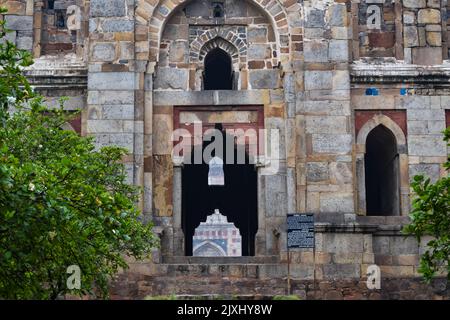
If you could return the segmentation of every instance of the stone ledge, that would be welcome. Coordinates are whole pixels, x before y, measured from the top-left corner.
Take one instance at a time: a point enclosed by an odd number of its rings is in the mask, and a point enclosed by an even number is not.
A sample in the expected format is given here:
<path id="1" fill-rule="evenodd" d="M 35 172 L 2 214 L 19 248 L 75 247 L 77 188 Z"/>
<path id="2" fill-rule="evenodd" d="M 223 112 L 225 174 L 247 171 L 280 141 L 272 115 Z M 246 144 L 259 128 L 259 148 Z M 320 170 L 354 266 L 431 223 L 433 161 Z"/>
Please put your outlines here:
<path id="1" fill-rule="evenodd" d="M 279 262 L 279 256 L 267 256 L 227 257 L 204 257 L 182 256 L 168 256 L 163 258 L 163 263 L 168 264 L 201 264 L 228 265 L 233 265 L 254 264 L 269 263 L 271 264 Z"/>
<path id="2" fill-rule="evenodd" d="M 270 99 L 269 90 L 245 90 L 241 91 L 229 90 L 205 91 L 156 91 L 154 91 L 154 105 L 161 106 L 190 106 L 194 105 L 201 106 L 236 105 L 264 105 L 269 104 Z"/>
<path id="3" fill-rule="evenodd" d="M 352 64 L 350 68 L 351 79 L 352 83 L 406 83 L 410 82 L 416 84 L 440 84 L 448 86 L 450 85 L 450 65 L 449 61 L 445 61 L 443 65 L 428 66 L 405 64 L 401 62 L 395 63 L 384 63 L 376 64 L 364 63 L 359 61 Z"/>

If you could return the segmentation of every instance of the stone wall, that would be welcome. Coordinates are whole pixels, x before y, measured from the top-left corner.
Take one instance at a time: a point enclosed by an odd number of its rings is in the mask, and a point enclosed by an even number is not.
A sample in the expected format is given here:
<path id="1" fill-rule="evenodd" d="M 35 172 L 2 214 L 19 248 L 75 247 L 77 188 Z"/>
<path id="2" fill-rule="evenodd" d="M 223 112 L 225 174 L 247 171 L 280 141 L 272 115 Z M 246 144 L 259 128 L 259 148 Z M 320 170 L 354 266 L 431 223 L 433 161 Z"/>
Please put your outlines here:
<path id="1" fill-rule="evenodd" d="M 265 112 L 261 127 L 280 131 L 280 154 L 266 154 L 266 162 L 258 163 L 258 232 L 256 238 L 256 258 L 236 263 L 249 271 L 257 260 L 261 265 L 260 274 L 282 279 L 286 260 L 286 214 L 293 212 L 314 212 L 318 223 L 316 275 L 324 281 L 323 296 L 347 296 L 346 286 L 339 280 L 351 281 L 349 287 L 358 288 L 367 266 L 373 263 L 380 265 L 385 276 L 416 278 L 420 249 L 414 239 L 401 237 L 400 227 L 408 222 L 407 216 L 410 209 L 410 178 L 417 173 L 425 173 L 434 180 L 447 174 L 442 166 L 449 154 L 441 133 L 448 124 L 450 105 L 448 50 L 447 2 L 430 0 L 297 1 L 293 0 L 223 0 L 223 17 L 214 17 L 210 0 L 128 0 L 54 1 L 50 10 L 48 1 L 0 1 L 10 9 L 5 18 L 13 32 L 7 36 L 22 48 L 33 51 L 37 64 L 27 71 L 33 84 L 54 103 L 60 95 L 70 95 L 68 109 L 82 108 L 81 133 L 94 136 L 98 147 L 113 144 L 127 148 L 130 153 L 125 159 L 129 181 L 143 188 L 139 205 L 145 220 L 154 222 L 163 242 L 157 263 L 137 266 L 133 277 L 150 277 L 157 287 L 164 284 L 154 276 L 178 263 L 186 278 L 201 271 L 183 253 L 183 238 L 181 213 L 182 167 L 173 162 L 171 134 L 176 125 L 174 119 L 177 109 L 198 106 L 222 110 L 230 107 L 259 108 Z M 367 135 L 380 124 L 388 128 L 395 136 L 399 158 L 401 217 L 366 217 L 364 162 Z M 208 52 L 219 46 L 231 56 L 237 90 L 224 91 L 205 91 L 202 86 L 205 58 Z M 314 269 L 312 251 L 292 255 L 297 281 L 311 278 Z M 71 4 L 80 7 L 80 19 L 65 23 L 72 28 L 57 27 L 54 22 L 56 9 L 66 13 Z M 138 284 L 129 279 L 132 292 L 164 292 L 163 287 L 147 288 L 148 283 Z M 263 167 L 276 160 L 281 168 L 275 175 L 261 175 Z M 381 297 L 405 297 L 402 285 Z M 372 297 L 370 293 L 359 291 L 349 296 Z M 208 278 L 222 288 L 224 278 Z M 407 280 L 404 288 L 416 287 L 415 280 Z M 263 287 L 267 285 L 281 283 L 277 279 L 272 283 L 266 276 Z M 215 269 L 214 262 L 208 261 L 206 269 Z M 423 290 L 426 297 L 434 297 L 432 291 Z M 169 289 L 172 280 L 164 278 Z M 237 271 L 236 279 L 245 276 Z"/>
<path id="2" fill-rule="evenodd" d="M 8 28 L 13 31 L 7 35 L 6 39 L 16 44 L 21 49 L 32 51 L 33 43 L 34 1 L 30 0 L 8 1 L 4 0 L 0 2 L 0 6 L 7 8 L 8 12 L 4 19 L 6 20 Z"/>

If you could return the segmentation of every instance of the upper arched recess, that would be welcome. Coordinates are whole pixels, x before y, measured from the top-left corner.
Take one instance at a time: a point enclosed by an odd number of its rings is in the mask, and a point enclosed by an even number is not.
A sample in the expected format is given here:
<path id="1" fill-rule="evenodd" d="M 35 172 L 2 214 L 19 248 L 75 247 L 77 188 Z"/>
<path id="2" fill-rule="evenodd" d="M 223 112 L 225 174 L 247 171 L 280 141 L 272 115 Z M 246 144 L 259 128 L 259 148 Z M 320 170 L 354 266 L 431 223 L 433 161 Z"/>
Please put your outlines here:
<path id="1" fill-rule="evenodd" d="M 246 3 L 259 10 L 265 17 L 272 27 L 274 40 L 276 47 L 276 57 L 283 66 L 287 65 L 290 59 L 291 48 L 302 47 L 298 44 L 302 42 L 301 28 L 298 27 L 301 13 L 300 6 L 297 1 L 291 0 L 223 0 L 225 7 L 225 23 L 227 18 L 227 11 L 236 9 L 239 10 L 239 4 Z M 136 19 L 137 23 L 136 32 L 137 44 L 140 49 L 137 55 L 137 60 L 147 60 L 151 62 L 155 62 L 160 61 L 160 51 L 162 44 L 163 33 L 167 24 L 174 15 L 190 6 L 195 3 L 209 2 L 214 2 L 209 0 L 162 0 L 158 1 L 140 0 L 136 10 Z M 235 25 L 240 24 L 236 20 Z M 214 25 L 213 21 L 209 20 Z"/>

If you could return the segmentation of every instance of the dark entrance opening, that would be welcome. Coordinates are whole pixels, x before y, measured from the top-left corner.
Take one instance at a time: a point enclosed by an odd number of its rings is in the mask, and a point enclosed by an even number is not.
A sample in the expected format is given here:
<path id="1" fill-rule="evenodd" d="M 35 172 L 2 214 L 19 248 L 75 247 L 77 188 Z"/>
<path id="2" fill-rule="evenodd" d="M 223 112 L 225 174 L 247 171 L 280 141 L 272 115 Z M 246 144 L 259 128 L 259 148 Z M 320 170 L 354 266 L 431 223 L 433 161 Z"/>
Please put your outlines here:
<path id="1" fill-rule="evenodd" d="M 230 56 L 223 50 L 219 48 L 216 48 L 208 53 L 205 58 L 205 62 L 204 65 L 205 69 L 204 74 L 204 90 L 232 90 L 233 84 L 233 80 L 232 61 Z"/>
<path id="2" fill-rule="evenodd" d="M 225 186 L 208 186 L 208 179 L 209 166 L 207 163 L 195 164 L 192 155 L 191 164 L 185 164 L 182 171 L 182 226 L 185 236 L 185 253 L 188 257 L 193 255 L 192 240 L 195 230 L 201 222 L 205 222 L 207 216 L 213 214 L 215 209 L 219 209 L 222 214 L 239 229 L 242 237 L 242 256 L 253 256 L 255 253 L 255 238 L 258 227 L 257 206 L 257 173 L 254 165 L 250 163 L 247 155 L 245 164 L 237 164 L 237 153 L 235 148 L 235 159 L 234 164 L 230 164 L 224 161 L 224 166 Z M 202 151 L 212 142 L 203 142 Z M 227 150 L 224 150 L 224 156 Z"/>
<path id="3" fill-rule="evenodd" d="M 386 216 L 399 215 L 399 160 L 396 140 L 392 132 L 383 125 L 379 125 L 371 131 L 366 140 L 365 169 L 365 176 L 367 215 L 376 216 Z"/>

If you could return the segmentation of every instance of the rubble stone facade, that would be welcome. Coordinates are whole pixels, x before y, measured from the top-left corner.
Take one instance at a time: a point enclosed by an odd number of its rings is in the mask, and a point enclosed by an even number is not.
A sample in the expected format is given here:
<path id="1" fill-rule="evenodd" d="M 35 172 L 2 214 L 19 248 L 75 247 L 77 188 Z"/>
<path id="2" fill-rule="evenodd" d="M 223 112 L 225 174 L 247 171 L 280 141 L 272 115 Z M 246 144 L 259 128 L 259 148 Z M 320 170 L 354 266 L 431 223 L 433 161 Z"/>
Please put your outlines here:
<path id="1" fill-rule="evenodd" d="M 441 133 L 449 124 L 450 94 L 449 29 L 446 0 L 190 0 L 57 0 L 53 1 L 3 0 L 0 4 L 10 10 L 4 17 L 12 31 L 7 38 L 35 55 L 36 64 L 27 71 L 33 85 L 54 105 L 60 96 L 68 96 L 67 109 L 82 108 L 82 116 L 70 126 L 81 134 L 94 136 L 98 147 L 113 144 L 127 148 L 130 154 L 124 159 L 130 182 L 143 188 L 140 205 L 144 221 L 153 221 L 161 238 L 161 247 L 150 262 L 131 262 L 131 269 L 121 274 L 112 291 L 114 297 L 132 298 L 163 294 L 281 294 L 285 289 L 287 272 L 286 215 L 295 212 L 316 214 L 316 249 L 291 252 L 293 292 L 308 298 L 423 298 L 440 299 L 450 296 L 442 284 L 429 288 L 419 283 L 418 262 L 424 246 L 400 231 L 407 221 L 411 204 L 410 178 L 422 172 L 435 179 L 447 174 L 442 167 L 449 154 Z M 184 222 L 188 217 L 183 211 L 183 165 L 172 160 L 172 132 L 181 126 L 179 119 L 180 108 L 192 117 L 202 107 L 210 113 L 203 120 L 206 127 L 220 121 L 231 127 L 250 127 L 280 130 L 279 154 L 268 153 L 256 166 L 257 224 L 253 256 L 218 258 L 186 256 Z M 206 60 L 218 48 L 231 59 L 232 90 L 205 90 L 204 79 Z M 382 289 L 370 291 L 365 285 L 367 267 L 373 263 L 381 267 Z M 265 166 L 276 161 L 281 165 L 273 175 L 262 175 Z M 377 164 L 385 161 L 389 166 L 389 174 L 373 174 Z M 382 155 L 392 151 L 395 158 L 385 160 Z"/>

